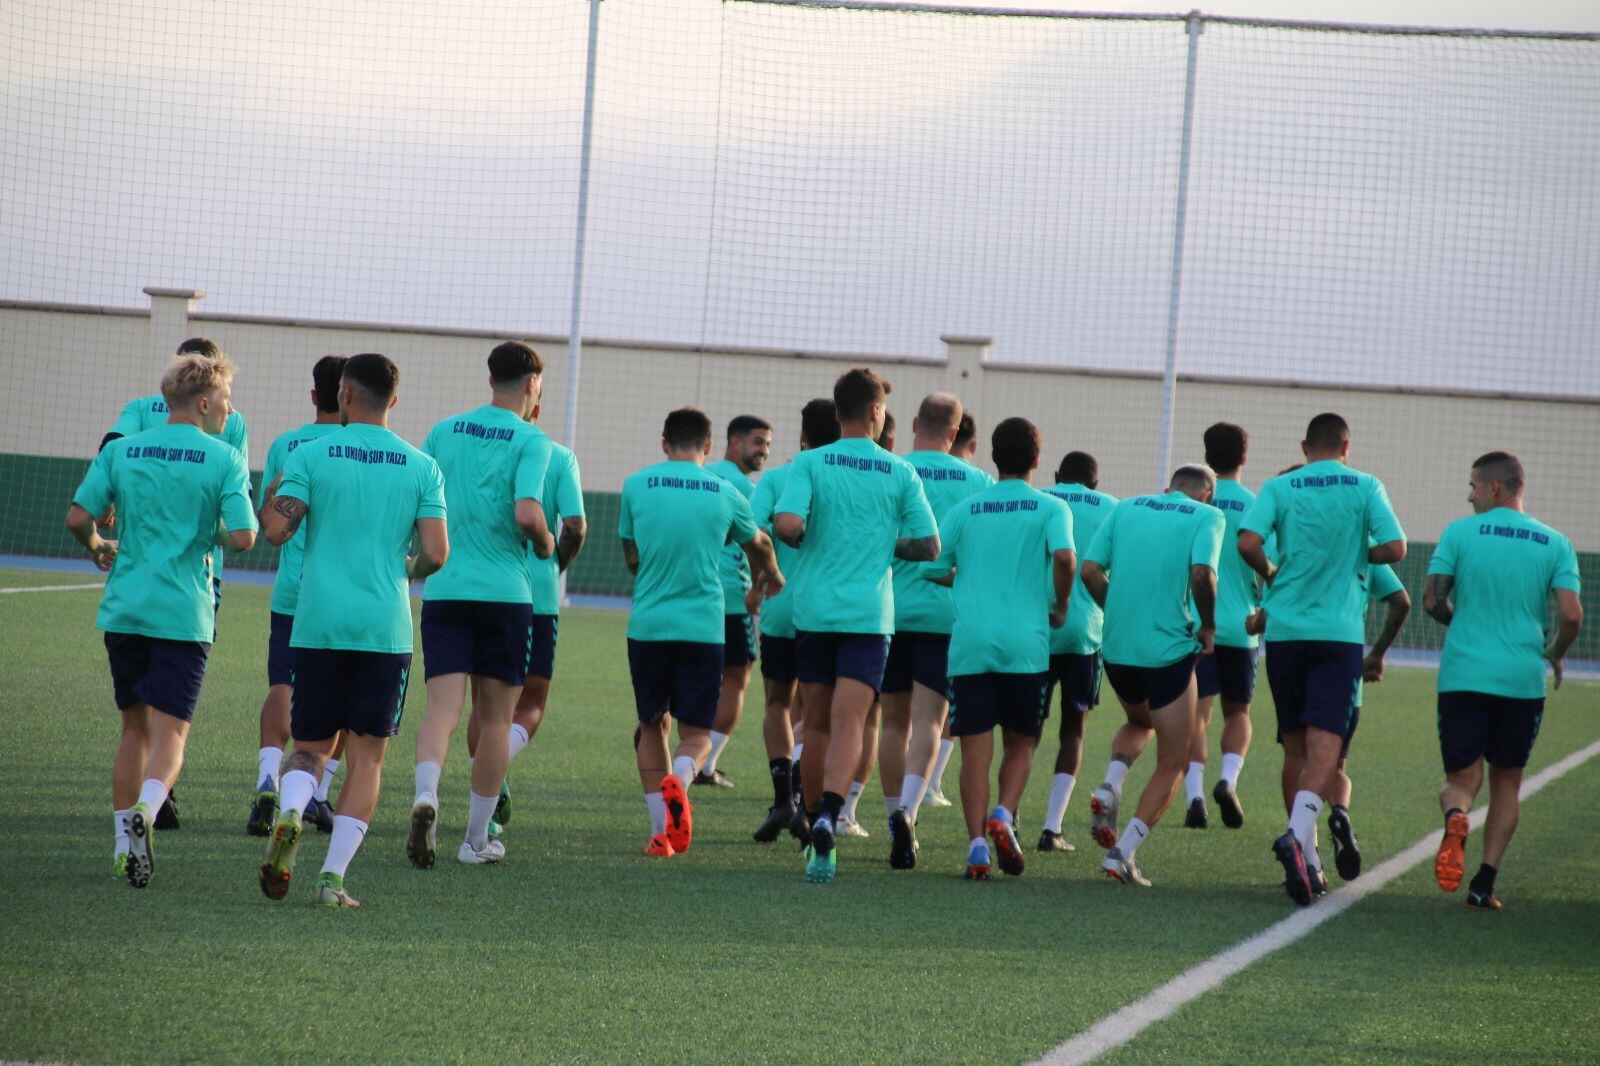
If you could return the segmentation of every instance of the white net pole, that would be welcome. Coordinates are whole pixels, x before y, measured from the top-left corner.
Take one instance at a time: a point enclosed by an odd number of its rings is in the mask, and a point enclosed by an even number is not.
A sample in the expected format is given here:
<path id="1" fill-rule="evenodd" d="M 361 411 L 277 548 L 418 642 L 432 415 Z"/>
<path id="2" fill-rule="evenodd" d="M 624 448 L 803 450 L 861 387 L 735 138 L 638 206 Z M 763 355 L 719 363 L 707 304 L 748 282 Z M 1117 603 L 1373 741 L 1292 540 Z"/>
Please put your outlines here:
<path id="1" fill-rule="evenodd" d="M 1186 222 L 1189 166 L 1192 139 L 1198 42 L 1205 25 L 1199 12 L 1192 12 L 1187 21 L 1188 45 L 1185 82 L 1185 95 L 1176 199 L 1170 296 L 1162 393 L 1162 410 L 1160 427 L 1159 464 L 1152 484 L 1164 484 L 1171 470 L 1172 445 L 1176 400 L 1178 338 L 1185 226 Z"/>

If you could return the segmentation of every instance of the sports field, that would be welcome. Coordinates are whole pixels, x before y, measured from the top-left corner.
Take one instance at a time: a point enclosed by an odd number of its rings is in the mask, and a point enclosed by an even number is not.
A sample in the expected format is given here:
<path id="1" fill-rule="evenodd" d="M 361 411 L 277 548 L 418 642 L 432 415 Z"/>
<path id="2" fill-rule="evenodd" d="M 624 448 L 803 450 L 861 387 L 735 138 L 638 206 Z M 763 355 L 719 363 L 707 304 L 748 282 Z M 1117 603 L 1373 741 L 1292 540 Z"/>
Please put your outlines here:
<path id="1" fill-rule="evenodd" d="M 243 832 L 253 783 L 267 631 L 267 587 L 230 584 L 179 791 L 184 828 L 157 837 L 155 881 L 142 893 L 111 877 L 109 764 L 118 731 L 91 590 L 0 594 L 0 881 L 7 907 L 0 970 L 0 1059 L 75 1062 L 224 1061 L 322 1058 L 329 1061 L 656 1060 L 671 1057 L 778 1060 L 1022 1061 L 1035 1058 L 1177 975 L 1292 913 L 1267 847 L 1281 826 L 1270 698 L 1258 688 L 1256 745 L 1241 782 L 1246 828 L 1184 831 L 1177 807 L 1138 855 L 1155 888 L 1143 891 L 1102 880 L 1085 828 L 1087 797 L 1120 712 L 1105 704 L 1091 718 L 1083 778 L 1067 820 L 1076 854 L 1030 856 L 1024 877 L 962 882 L 965 835 L 955 809 L 924 809 L 920 869 L 891 873 L 876 781 L 860 805 L 873 838 L 843 841 L 836 884 L 808 886 L 792 843 L 764 847 L 749 840 L 770 798 L 755 698 L 721 765 L 738 788 L 697 792 L 694 848 L 667 863 L 642 857 L 647 825 L 628 744 L 633 722 L 620 611 L 565 612 L 549 718 L 511 773 L 515 807 L 503 867 L 412 869 L 402 851 L 422 686 L 413 686 L 380 808 L 348 880 L 363 909 L 329 913 L 309 907 L 310 876 L 281 904 L 265 901 L 255 883 L 261 843 Z M 1600 846 L 1589 814 L 1600 807 L 1600 759 L 1562 776 L 1529 801 L 1497 886 L 1505 911 L 1479 914 L 1437 891 L 1426 863 L 1147 1030 L 1107 1061 L 1248 1059 L 1254 1061 L 1580 1061 L 1600 1057 Z M 1371 868 L 1438 827 L 1432 673 L 1391 667 L 1389 680 L 1370 688 L 1352 765 L 1356 830 Z M 1550 699 L 1530 773 L 1600 738 L 1600 684 L 1571 681 Z M 442 786 L 445 855 L 465 826 L 466 755 L 459 737 Z M 1036 838 L 1054 745 L 1048 740 L 1022 813 L 1024 844 Z M 88 575 L 0 570 L 0 587 L 84 584 Z M 324 842 L 313 833 L 300 868 L 315 871 Z"/>

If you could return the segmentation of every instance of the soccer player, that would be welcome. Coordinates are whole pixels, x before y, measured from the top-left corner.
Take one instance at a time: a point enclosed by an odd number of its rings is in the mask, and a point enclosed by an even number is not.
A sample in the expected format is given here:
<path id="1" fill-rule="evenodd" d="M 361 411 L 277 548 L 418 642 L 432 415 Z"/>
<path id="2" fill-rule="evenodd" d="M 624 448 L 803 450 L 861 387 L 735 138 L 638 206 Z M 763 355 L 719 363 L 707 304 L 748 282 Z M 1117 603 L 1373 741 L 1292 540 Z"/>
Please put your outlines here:
<path id="1" fill-rule="evenodd" d="M 1103 627 L 1103 610 L 1083 587 L 1081 574 L 1075 576 L 1065 624 L 1050 631 L 1050 658 L 1045 710 L 1048 717 L 1051 694 L 1059 685 L 1061 696 L 1059 743 L 1043 827 L 1036 849 L 1043 852 L 1076 850 L 1062 835 L 1063 822 L 1081 763 L 1084 724 L 1088 712 L 1098 703 L 1102 668 L 1100 652 Z M 1063 457 L 1055 475 L 1055 485 L 1045 492 L 1063 501 L 1072 515 L 1074 542 L 1087 547 L 1119 500 L 1098 490 L 1098 463 L 1088 452 L 1074 451 Z"/>
<path id="2" fill-rule="evenodd" d="M 1215 628 L 1216 573 L 1226 522 L 1222 512 L 1208 505 L 1215 492 L 1215 475 L 1208 466 L 1186 464 L 1175 471 L 1165 494 L 1137 496 L 1120 501 L 1105 520 L 1083 558 L 1082 577 L 1085 588 L 1104 609 L 1103 651 L 1106 675 L 1133 725 L 1154 730 L 1158 762 L 1139 800 L 1135 815 L 1118 835 L 1115 818 L 1120 801 L 1120 781 L 1103 783 L 1092 796 L 1093 832 L 1098 842 L 1109 850 L 1100 867 L 1107 876 L 1123 883 L 1149 887 L 1134 857 L 1175 796 L 1187 765 L 1196 701 L 1194 670 L 1197 657 L 1213 652 Z"/>
<path id="3" fill-rule="evenodd" d="M 765 690 L 763 733 L 773 788 L 773 803 L 753 839 L 770 844 L 787 828 L 800 837 L 795 794 L 799 789 L 798 761 L 804 742 L 796 744 L 794 731 L 800 712 L 797 696 L 793 589 L 788 587 L 766 599 L 760 611 L 760 660 Z M 802 407 L 800 450 L 826 447 L 839 439 L 840 430 L 832 398 L 816 398 Z M 757 526 L 771 534 L 772 517 L 792 469 L 792 462 L 765 472 L 750 502 Z M 777 565 L 786 576 L 793 570 L 798 551 L 779 539 L 775 543 Z"/>
<path id="4" fill-rule="evenodd" d="M 947 807 L 953 805 L 942 791 L 941 782 L 946 768 L 955 748 L 955 741 L 951 733 L 949 718 L 944 724 L 934 767 L 930 779 L 924 802 L 933 807 Z M 951 455 L 973 465 L 978 450 L 976 422 L 970 413 L 964 413 L 950 451 Z"/>
<path id="5" fill-rule="evenodd" d="M 896 426 L 893 414 L 886 410 L 884 414 L 884 425 L 876 440 L 879 446 L 887 451 L 893 452 L 896 444 Z"/>
<path id="6" fill-rule="evenodd" d="M 456 857 L 465 865 L 499 863 L 506 853 L 503 841 L 489 837 L 489 828 L 507 772 L 511 718 L 526 679 L 532 647 L 532 592 L 526 557 L 529 548 L 542 559 L 555 550 L 540 501 L 551 451 L 549 438 L 526 421 L 539 401 L 543 362 L 531 346 L 517 340 L 497 344 L 488 357 L 490 403 L 438 422 L 427 436 L 422 450 L 435 460 L 444 479 L 447 511 L 455 516 L 456 532 L 450 563 L 425 583 L 421 623 L 428 701 L 416 741 L 415 792 L 405 853 L 417 869 L 429 869 L 435 861 L 440 779 L 449 743 L 467 700 L 469 681 L 476 687 L 480 735 L 472 767 L 466 835 Z"/>
<path id="7" fill-rule="evenodd" d="M 1024 418 L 1000 421 L 992 435 L 992 454 L 999 482 L 958 502 L 940 522 L 941 554 L 925 575 L 928 580 L 954 580 L 954 625 L 947 651 L 953 730 L 962 745 L 961 802 L 970 839 L 965 878 L 987 880 L 992 862 L 985 832 L 994 842 L 997 863 L 1008 876 L 1023 874 L 1025 861 L 1015 833 L 1015 818 L 1047 709 L 1051 629 L 1064 624 L 1076 569 L 1071 513 L 1064 503 L 1030 486 L 1041 452 L 1040 432 Z M 990 810 L 990 774 L 996 727 L 1003 735 L 997 806 Z M 896 827 L 907 812 L 903 806 L 896 814 Z"/>
<path id="8" fill-rule="evenodd" d="M 718 565 L 723 547 L 731 541 L 747 553 L 757 594 L 778 593 L 784 585 L 769 538 L 757 528 L 745 496 L 729 483 L 701 468 L 712 448 L 711 421 L 694 407 L 671 411 L 663 426 L 662 447 L 666 460 L 635 472 L 623 484 L 619 530 L 625 564 L 636 579 L 627 631 L 629 664 L 639 725 L 634 734 L 636 760 L 653 830 L 645 854 L 669 858 L 688 849 L 692 841 L 692 810 L 686 791 L 709 750 L 723 676 L 724 600 Z M 669 767 L 669 718 L 677 720 L 679 739 Z"/>
<path id="9" fill-rule="evenodd" d="M 949 712 L 947 662 L 956 610 L 951 590 L 927 578 L 934 564 L 895 559 L 893 565 L 894 628 L 882 682 L 883 726 L 879 757 L 891 838 L 889 864 L 896 869 L 914 869 L 917 848 L 914 826 L 931 777 L 941 732 Z M 989 475 L 949 454 L 962 416 L 962 403 L 951 393 L 934 392 L 923 400 L 913 421 L 913 450 L 906 458 L 916 472 L 937 522 L 955 513 L 956 505 L 995 484 Z"/>
<path id="10" fill-rule="evenodd" d="M 294 744 L 278 789 L 280 811 L 259 870 L 261 890 L 269 899 L 282 900 L 289 890 L 302 832 L 302 817 L 338 735 L 344 731 L 346 779 L 339 793 L 329 849 L 312 898 L 316 906 L 350 909 L 361 905 L 345 888 L 345 874 L 364 837 L 377 802 L 387 741 L 399 731 L 412 658 L 412 620 L 408 583 L 436 573 L 450 555 L 443 478 L 435 461 L 388 429 L 388 414 L 396 402 L 399 371 L 387 357 L 373 352 L 352 356 L 345 365 L 338 394 L 345 427 L 300 447 L 289 457 L 276 493 L 263 518 L 266 539 L 281 547 L 305 520 L 307 528 L 301 587 L 290 642 L 296 660 L 290 724 Z M 415 538 L 418 553 L 408 555 Z"/>
<path id="11" fill-rule="evenodd" d="M 1446 824 L 1434 867 L 1437 884 L 1447 892 L 1456 891 L 1463 877 L 1470 808 L 1482 786 L 1487 761 L 1490 795 L 1481 865 L 1469 884 L 1466 905 L 1477 910 L 1499 910 L 1494 883 L 1519 818 L 1521 778 L 1539 729 L 1544 703 L 1544 666 L 1549 662 L 1558 688 L 1563 678 L 1563 657 L 1580 632 L 1583 614 L 1576 554 L 1568 537 L 1524 513 L 1524 471 L 1517 457 L 1499 450 L 1479 457 L 1471 467 L 1469 498 L 1474 514 L 1447 525 L 1429 563 L 1423 609 L 1447 629 L 1438 674 L 1438 728 L 1446 778 L 1439 800 Z M 1546 640 L 1549 598 L 1556 598 L 1556 631 Z"/>
<path id="12" fill-rule="evenodd" d="M 278 787 L 284 751 L 290 736 L 290 709 L 293 680 L 293 653 L 289 643 L 299 590 L 305 539 L 304 531 L 298 531 L 280 550 L 270 606 L 270 628 L 267 669 L 269 689 L 260 710 L 260 737 L 256 794 L 247 823 L 248 834 L 265 837 L 276 820 Z M 313 421 L 279 436 L 270 445 L 262 478 L 259 512 L 267 510 L 288 457 L 301 445 L 340 429 L 338 393 L 346 357 L 325 354 L 313 367 L 313 387 L 310 398 L 316 413 Z M 330 760 L 305 815 L 321 831 L 332 832 L 332 811 L 325 797 L 337 763 L 337 753 Z"/>
<path id="13" fill-rule="evenodd" d="M 212 563 L 217 546 L 243 552 L 254 545 L 257 523 L 250 505 L 249 476 L 242 453 L 217 438 L 231 412 L 232 363 L 219 352 L 214 359 L 192 354 L 175 357 L 160 383 L 166 423 L 104 446 L 73 496 L 66 526 L 103 571 L 110 571 L 97 618 L 108 654 L 115 699 L 123 721 L 112 773 L 115 831 L 114 872 L 138 889 L 148 886 L 154 867 L 151 833 L 155 816 L 179 772 L 215 629 Z M 114 507 L 119 511 L 119 540 L 102 539 L 95 521 Z"/>
<path id="14" fill-rule="evenodd" d="M 101 450 L 112 441 L 166 425 L 169 407 L 161 393 L 157 393 L 128 401 L 113 426 L 104 436 L 100 444 Z M 219 432 L 213 433 L 237 449 L 245 457 L 247 469 L 249 460 L 247 427 L 243 414 L 234 409 Z M 194 354 L 213 360 L 223 356 L 221 349 L 211 339 L 196 337 L 180 342 L 176 355 Z M 169 791 L 168 796 L 156 815 L 155 828 L 159 830 L 178 829 L 180 825 L 175 791 Z M 222 553 L 218 552 L 213 559 L 212 572 L 214 607 L 220 609 L 223 562 Z M 101 528 L 109 531 L 115 526 L 116 507 L 112 505 L 97 519 Z"/>
<path id="15" fill-rule="evenodd" d="M 977 430 L 975 420 L 969 412 L 964 412 L 959 423 L 957 433 L 950 450 L 950 454 L 969 463 L 973 463 L 978 452 Z"/>
<path id="16" fill-rule="evenodd" d="M 1268 678 L 1277 712 L 1279 737 L 1286 759 L 1304 759 L 1287 830 L 1275 840 L 1272 851 L 1285 870 L 1285 890 L 1297 905 L 1309 905 L 1313 894 L 1312 870 L 1322 867 L 1315 850 L 1315 831 L 1351 724 L 1354 694 L 1363 669 L 1363 642 L 1369 566 L 1399 562 L 1405 555 L 1405 537 L 1380 480 L 1346 465 L 1352 439 L 1347 422 L 1337 414 L 1323 413 L 1310 420 L 1302 446 L 1306 466 L 1266 481 L 1238 533 L 1238 552 L 1267 585 L 1265 597 Z M 1268 559 L 1265 545 L 1268 536 L 1275 537 L 1277 564 Z"/>
<path id="17" fill-rule="evenodd" d="M 1204 775 L 1209 747 L 1207 733 L 1215 699 L 1220 696 L 1224 718 L 1221 746 L 1221 775 L 1212 793 L 1227 828 L 1240 829 L 1245 818 L 1235 789 L 1251 739 L 1250 705 L 1253 697 L 1259 636 L 1247 631 L 1247 621 L 1261 606 L 1257 579 L 1234 548 L 1240 524 L 1256 496 L 1239 482 L 1239 473 L 1247 458 L 1249 435 L 1242 426 L 1221 421 L 1209 427 L 1204 434 L 1206 462 L 1216 472 L 1217 484 L 1212 504 L 1223 512 L 1227 525 L 1218 573 L 1217 630 L 1215 652 L 1196 661 L 1197 720 L 1185 782 L 1187 807 L 1184 827 L 1205 829 L 1209 823 L 1204 793 Z"/>
<path id="18" fill-rule="evenodd" d="M 752 578 L 743 548 L 730 544 L 723 549 L 720 572 L 725 599 L 724 669 L 716 721 L 711 733 L 711 751 L 693 783 L 731 788 L 732 782 L 717 769 L 718 760 L 741 716 L 745 695 L 757 654 L 755 614 L 760 602 L 751 598 Z M 767 421 L 748 414 L 735 417 L 727 427 L 725 458 L 705 466 L 707 472 L 729 481 L 749 501 L 756 489 L 750 475 L 762 471 L 770 454 L 773 427 Z"/>
<path id="19" fill-rule="evenodd" d="M 807 877 L 812 883 L 831 883 L 836 872 L 835 828 L 861 756 L 863 726 L 882 681 L 893 617 L 890 560 L 930 561 L 938 557 L 939 540 L 935 521 L 913 466 L 876 445 L 882 427 L 889 384 L 868 368 L 858 367 L 841 374 L 833 389 L 842 438 L 834 444 L 798 455 L 772 520 L 779 538 L 797 549 L 794 601 L 797 672 L 806 719 L 802 777 L 811 824 Z"/>

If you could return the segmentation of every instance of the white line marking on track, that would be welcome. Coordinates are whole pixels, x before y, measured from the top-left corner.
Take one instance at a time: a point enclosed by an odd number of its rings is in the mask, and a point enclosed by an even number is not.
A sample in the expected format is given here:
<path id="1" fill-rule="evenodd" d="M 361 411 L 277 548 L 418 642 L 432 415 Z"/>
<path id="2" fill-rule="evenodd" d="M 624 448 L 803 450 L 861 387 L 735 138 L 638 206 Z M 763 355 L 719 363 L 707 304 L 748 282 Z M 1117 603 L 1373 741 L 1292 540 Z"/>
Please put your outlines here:
<path id="1" fill-rule="evenodd" d="M 90 584 L 55 585 L 24 587 L 18 587 L 0 588 L 0 594 L 15 594 L 82 589 L 104 589 L 104 581 Z"/>
<path id="2" fill-rule="evenodd" d="M 1326 897 L 1171 979 L 1138 1001 L 1124 1007 L 1045 1054 L 1038 1062 L 1055 1066 L 1086 1063 L 1125 1044 L 1152 1025 L 1172 1015 L 1184 1005 L 1216 987 L 1257 960 L 1295 942 L 1435 854 L 1442 830 L 1433 832 L 1362 875 L 1359 879 L 1330 892 Z M 1537 794 L 1543 787 L 1600 754 L 1600 739 L 1562 758 L 1524 781 L 1520 796 L 1525 799 Z M 1488 808 L 1481 807 L 1470 813 L 1472 828 L 1481 828 Z"/>

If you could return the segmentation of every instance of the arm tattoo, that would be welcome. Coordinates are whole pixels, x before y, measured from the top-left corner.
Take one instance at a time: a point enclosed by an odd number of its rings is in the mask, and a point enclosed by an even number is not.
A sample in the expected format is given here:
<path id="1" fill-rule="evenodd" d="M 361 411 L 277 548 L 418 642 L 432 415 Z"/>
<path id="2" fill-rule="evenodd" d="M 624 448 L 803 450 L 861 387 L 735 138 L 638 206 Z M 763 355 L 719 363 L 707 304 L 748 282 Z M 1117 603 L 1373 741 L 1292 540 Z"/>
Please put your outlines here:
<path id="1" fill-rule="evenodd" d="M 897 540 L 894 551 L 895 557 L 908 561 L 919 562 L 929 562 L 938 558 L 938 538 L 936 534 L 924 537 L 902 538 Z"/>
<path id="2" fill-rule="evenodd" d="M 622 543 L 622 550 L 625 564 L 631 574 L 637 575 L 639 567 L 639 554 L 636 542 L 624 539 Z"/>
<path id="3" fill-rule="evenodd" d="M 287 530 L 291 534 L 297 529 L 308 509 L 305 502 L 291 497 L 275 496 L 270 505 L 273 510 L 287 518 Z"/>
<path id="4" fill-rule="evenodd" d="M 1425 608 L 1428 614 L 1444 624 L 1448 624 L 1453 615 L 1453 608 L 1449 602 L 1449 598 L 1453 589 L 1453 576 L 1446 574 L 1432 574 L 1427 577 L 1427 594 L 1425 598 Z"/>

